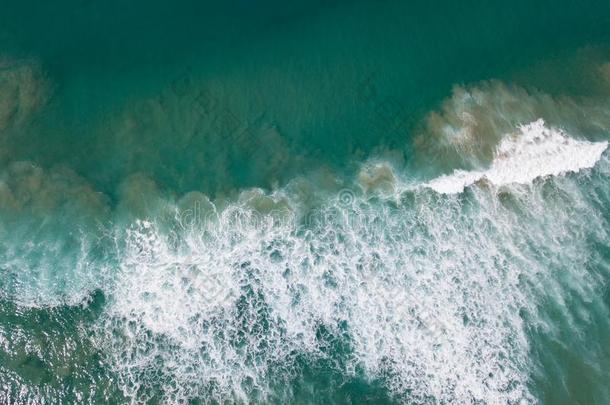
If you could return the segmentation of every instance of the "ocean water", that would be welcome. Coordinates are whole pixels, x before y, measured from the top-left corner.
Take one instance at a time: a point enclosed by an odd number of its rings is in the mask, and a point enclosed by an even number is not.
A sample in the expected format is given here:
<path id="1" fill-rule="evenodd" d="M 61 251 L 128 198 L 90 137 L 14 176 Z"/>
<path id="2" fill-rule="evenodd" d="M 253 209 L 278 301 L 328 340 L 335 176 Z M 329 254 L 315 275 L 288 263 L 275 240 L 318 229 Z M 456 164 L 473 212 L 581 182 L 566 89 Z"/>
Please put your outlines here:
<path id="1" fill-rule="evenodd" d="M 148 2 L 69 0 L 50 2 L 0 0 L 0 404 L 82 403 L 221 403 L 608 404 L 610 393 L 610 3 L 602 1 L 293 1 L 259 0 Z"/>

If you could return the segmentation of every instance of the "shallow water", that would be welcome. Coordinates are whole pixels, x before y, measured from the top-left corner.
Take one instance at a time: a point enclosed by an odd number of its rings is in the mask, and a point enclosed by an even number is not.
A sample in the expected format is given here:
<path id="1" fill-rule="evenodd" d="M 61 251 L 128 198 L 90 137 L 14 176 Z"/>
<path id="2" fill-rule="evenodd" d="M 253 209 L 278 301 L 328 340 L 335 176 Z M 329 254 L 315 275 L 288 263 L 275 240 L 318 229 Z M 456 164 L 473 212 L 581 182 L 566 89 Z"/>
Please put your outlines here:
<path id="1" fill-rule="evenodd" d="M 72 1 L 49 4 L 4 1 L 0 13 L 0 403 L 90 402 L 238 403 L 607 403 L 610 399 L 609 245 L 610 7 L 607 3 L 488 2 L 442 3 L 385 1 L 327 2 L 230 1 L 224 4 Z"/>

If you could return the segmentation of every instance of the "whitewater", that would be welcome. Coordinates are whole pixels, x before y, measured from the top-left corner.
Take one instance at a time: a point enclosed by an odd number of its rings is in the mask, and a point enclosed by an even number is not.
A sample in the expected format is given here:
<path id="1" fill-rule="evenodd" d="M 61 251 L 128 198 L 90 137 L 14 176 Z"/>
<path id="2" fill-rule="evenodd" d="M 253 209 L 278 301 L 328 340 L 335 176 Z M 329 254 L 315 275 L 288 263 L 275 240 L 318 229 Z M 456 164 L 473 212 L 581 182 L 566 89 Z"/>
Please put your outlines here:
<path id="1" fill-rule="evenodd" d="M 444 162 L 430 172 L 428 165 L 402 165 L 381 154 L 359 162 L 356 171 L 345 177 L 329 170 L 313 170 L 272 189 L 249 188 L 216 198 L 197 190 L 183 194 L 165 192 L 151 177 L 138 173 L 124 178 L 113 200 L 96 189 L 94 184 L 67 167 L 43 167 L 27 160 L 5 162 L 0 177 L 2 275 L 0 297 L 25 313 L 32 311 L 52 328 L 63 329 L 54 318 L 69 310 L 70 337 L 58 332 L 58 344 L 46 345 L 14 328 L 1 328 L 0 343 L 6 347 L 25 345 L 28 355 L 15 349 L 7 364 L 19 363 L 19 357 L 39 353 L 52 375 L 67 375 L 62 353 L 70 352 L 90 370 L 100 369 L 98 396 L 109 398 L 114 385 L 128 402 L 186 403 L 201 397 L 208 402 L 287 402 L 317 394 L 314 381 L 322 375 L 335 388 L 363 381 L 384 390 L 389 401 L 424 403 L 536 403 L 536 387 L 545 386 L 545 367 L 554 361 L 543 348 L 577 352 L 601 381 L 608 372 L 598 360 L 601 347 L 587 347 L 584 334 L 576 333 L 572 343 L 557 343 L 567 331 L 588 330 L 599 338 L 610 311 L 607 305 L 609 214 L 607 113 L 573 102 L 556 102 L 547 96 L 491 81 L 470 87 L 457 87 L 439 110 L 428 114 L 413 147 L 419 159 Z M 9 71 L 16 96 L 3 100 L 14 107 L 1 123 L 7 128 L 17 128 L 43 101 L 46 89 L 34 68 L 27 66 Z M 7 402 L 40 402 L 60 396 L 59 388 L 42 384 L 32 387 L 16 371 L 2 372 L 0 400 Z M 570 115 L 547 114 L 572 107 L 595 117 L 596 136 L 583 136 L 588 123 L 580 123 Z M 76 398 L 86 398 L 88 393 L 74 387 Z"/>

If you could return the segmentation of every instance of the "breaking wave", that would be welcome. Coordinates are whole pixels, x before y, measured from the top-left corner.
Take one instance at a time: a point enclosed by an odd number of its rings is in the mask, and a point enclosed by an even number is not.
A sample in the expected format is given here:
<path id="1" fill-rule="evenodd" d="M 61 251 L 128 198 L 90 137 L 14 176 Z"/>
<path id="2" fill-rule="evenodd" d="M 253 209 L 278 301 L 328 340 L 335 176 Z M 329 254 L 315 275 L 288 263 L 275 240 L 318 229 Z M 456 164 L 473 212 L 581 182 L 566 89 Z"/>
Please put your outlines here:
<path id="1" fill-rule="evenodd" d="M 607 148 L 609 142 L 591 142 L 574 140 L 561 131 L 546 128 L 544 120 L 540 119 L 532 123 L 520 126 L 517 134 L 511 135 L 502 140 L 496 151 L 493 161 L 488 169 L 481 171 L 471 171 L 455 170 L 453 174 L 439 177 L 425 184 L 439 193 L 453 193 L 462 192 L 465 187 L 480 181 L 487 181 L 497 186 L 513 183 L 527 184 L 540 177 L 578 171 L 584 169 L 593 167 Z"/>
<path id="2" fill-rule="evenodd" d="M 596 247 L 609 245 L 607 141 L 577 138 L 544 111 L 594 111 L 568 100 L 557 101 L 494 83 L 472 90 L 458 90 L 441 114 L 433 113 L 427 119 L 430 140 L 419 137 L 415 146 L 420 159 L 447 156 L 447 174 L 425 181 L 386 161 L 370 160 L 352 181 L 318 173 L 295 179 L 271 192 L 255 189 L 242 191 L 233 198 L 210 199 L 197 191 L 178 198 L 160 190 L 152 179 L 137 173 L 122 181 L 114 205 L 75 173 L 63 168 L 43 170 L 28 162 L 13 162 L 5 167 L 0 178 L 2 251 L 8 259 L 2 263 L 2 296 L 23 305 L 54 306 L 86 300 L 93 290 L 101 290 L 107 299 L 91 335 L 125 396 L 136 401 L 186 402 L 196 398 L 221 401 L 284 401 L 296 398 L 295 387 L 313 391 L 302 371 L 322 363 L 339 385 L 359 379 L 386 387 L 395 400 L 416 402 L 499 403 L 536 402 L 532 384 L 540 365 L 532 354 L 532 329 L 553 335 L 553 318 L 577 328 L 581 308 L 566 305 L 567 296 L 588 297 L 603 314 L 609 315 L 601 293 L 610 266 Z M 29 234 L 32 219 L 44 223 L 35 236 Z M 602 114 L 592 127 L 604 128 Z M 58 219 L 44 222 L 49 211 Z"/>
<path id="3" fill-rule="evenodd" d="M 109 356 L 122 380 L 125 394 L 144 401 L 160 385 L 168 400 L 175 402 L 197 397 L 238 400 L 286 400 L 292 397 L 288 383 L 299 376 L 299 361 L 326 361 L 346 380 L 360 376 L 383 382 L 399 398 L 423 402 L 433 398 L 439 401 L 502 403 L 533 401 L 528 385 L 531 370 L 536 367 L 529 358 L 528 327 L 549 325 L 538 307 L 544 301 L 561 308 L 567 291 L 594 291 L 601 275 L 590 270 L 594 260 L 586 240 L 608 243 L 606 220 L 590 198 L 607 198 L 603 190 L 581 191 L 577 185 L 589 183 L 588 174 L 547 179 L 543 184 L 507 189 L 500 194 L 477 188 L 463 195 L 444 196 L 424 190 L 404 193 L 399 201 L 369 200 L 354 194 L 351 201 L 334 197 L 302 219 L 296 210 L 262 214 L 246 203 L 228 206 L 178 237 L 149 222 L 139 221 L 129 229 L 120 261 L 120 272 L 110 305 L 99 331 Z M 343 344 L 341 355 L 328 351 L 330 345 Z M 598 217 L 599 221 L 591 225 L 585 218 Z M 608 171 L 607 158 L 601 170 Z"/>

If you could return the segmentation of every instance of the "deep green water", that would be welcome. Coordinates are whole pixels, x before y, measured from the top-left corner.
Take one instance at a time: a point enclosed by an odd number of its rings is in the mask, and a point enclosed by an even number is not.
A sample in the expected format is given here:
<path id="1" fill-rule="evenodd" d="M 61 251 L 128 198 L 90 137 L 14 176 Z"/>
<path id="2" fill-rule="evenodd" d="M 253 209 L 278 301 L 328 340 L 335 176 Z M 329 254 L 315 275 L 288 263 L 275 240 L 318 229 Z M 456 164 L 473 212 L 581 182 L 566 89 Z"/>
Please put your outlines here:
<path id="1" fill-rule="evenodd" d="M 0 0 L 0 403 L 484 403 L 605 404 L 610 402 L 610 151 L 610 3 L 602 1 L 295 1 L 255 0 L 158 2 L 77 0 L 52 2 Z"/>

